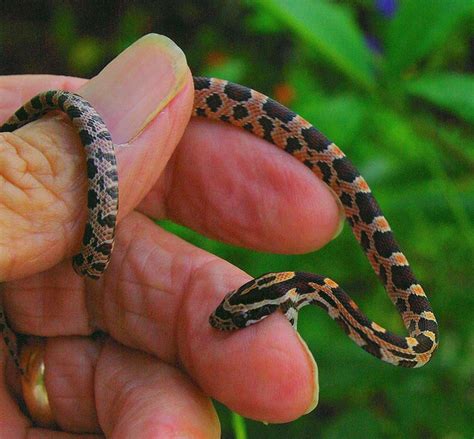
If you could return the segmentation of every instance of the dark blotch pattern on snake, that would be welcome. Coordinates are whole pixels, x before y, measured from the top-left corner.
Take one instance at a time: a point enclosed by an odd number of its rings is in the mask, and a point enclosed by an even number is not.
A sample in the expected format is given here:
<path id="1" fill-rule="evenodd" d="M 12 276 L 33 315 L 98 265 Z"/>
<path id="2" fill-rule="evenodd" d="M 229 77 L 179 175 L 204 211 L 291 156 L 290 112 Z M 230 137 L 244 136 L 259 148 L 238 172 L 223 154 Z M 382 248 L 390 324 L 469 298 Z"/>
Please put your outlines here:
<path id="1" fill-rule="evenodd" d="M 221 330 L 232 330 L 245 327 L 262 320 L 279 308 L 296 329 L 298 309 L 308 304 L 319 305 L 336 321 L 350 338 L 369 353 L 389 363 L 405 367 L 418 367 L 428 362 L 438 343 L 438 328 L 436 320 L 423 289 L 416 279 L 367 183 L 339 148 L 303 118 L 266 96 L 249 88 L 218 79 L 195 77 L 194 115 L 228 123 L 246 130 L 274 144 L 300 161 L 336 193 L 342 204 L 349 225 L 399 313 L 409 333 L 409 337 L 402 337 L 388 331 L 365 316 L 352 299 L 331 279 L 316 274 L 293 272 L 269 273 L 251 281 L 227 295 L 210 318 L 211 325 Z M 118 181 L 114 150 L 110 135 L 101 118 L 84 99 L 72 93 L 60 91 L 50 91 L 39 95 L 27 103 L 1 127 L 0 131 L 12 131 L 52 110 L 61 110 L 67 114 L 76 128 L 86 151 L 89 188 L 87 197 L 89 214 L 80 253 L 74 257 L 73 264 L 77 273 L 96 279 L 105 271 L 111 254 L 118 207 Z M 17 362 L 16 352 L 4 313 L 0 307 L 0 329 L 12 355 Z"/>
<path id="2" fill-rule="evenodd" d="M 88 191 L 87 198 L 88 219 L 85 228 L 80 252 L 73 257 L 73 267 L 78 274 L 94 279 L 98 279 L 107 267 L 113 250 L 115 227 L 118 210 L 118 177 L 114 146 L 109 132 L 103 120 L 93 107 L 82 97 L 74 93 L 57 90 L 52 90 L 37 95 L 25 104 L 0 127 L 0 132 L 11 132 L 39 118 L 48 112 L 56 110 L 63 112 L 69 117 L 79 136 L 85 151 L 87 163 Z M 0 330 L 6 343 L 10 353 L 19 367 L 19 362 L 13 334 L 8 325 L 3 310 L 0 305 Z"/>

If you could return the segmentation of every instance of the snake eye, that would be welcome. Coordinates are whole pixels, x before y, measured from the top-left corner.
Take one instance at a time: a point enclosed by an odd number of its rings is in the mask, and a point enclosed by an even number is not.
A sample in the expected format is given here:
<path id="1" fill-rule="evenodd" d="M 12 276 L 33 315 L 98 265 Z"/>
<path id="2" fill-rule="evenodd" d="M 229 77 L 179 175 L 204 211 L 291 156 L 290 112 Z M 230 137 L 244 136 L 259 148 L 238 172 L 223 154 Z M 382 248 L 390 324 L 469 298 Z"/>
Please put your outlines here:
<path id="1" fill-rule="evenodd" d="M 245 327 L 247 322 L 249 319 L 249 313 L 247 312 L 240 312 L 233 315 L 232 318 L 233 323 L 238 327 L 241 328 Z"/>
<path id="2" fill-rule="evenodd" d="M 275 311 L 279 307 L 276 305 L 272 304 L 268 304 L 261 307 L 258 312 L 258 317 L 257 317 L 259 320 L 267 317 Z"/>

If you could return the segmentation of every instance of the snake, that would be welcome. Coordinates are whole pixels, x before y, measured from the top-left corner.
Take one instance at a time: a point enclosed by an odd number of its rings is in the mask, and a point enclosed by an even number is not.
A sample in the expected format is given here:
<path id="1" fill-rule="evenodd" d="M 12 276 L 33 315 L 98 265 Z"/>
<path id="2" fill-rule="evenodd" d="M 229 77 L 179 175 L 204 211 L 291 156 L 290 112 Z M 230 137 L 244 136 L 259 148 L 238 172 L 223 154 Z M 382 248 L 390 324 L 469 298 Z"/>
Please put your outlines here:
<path id="1" fill-rule="evenodd" d="M 438 345 L 438 324 L 426 294 L 416 278 L 368 184 L 341 149 L 303 118 L 275 100 L 250 88 L 217 78 L 193 77 L 194 91 L 193 116 L 224 122 L 243 129 L 279 147 L 307 167 L 335 193 L 344 211 L 346 220 L 391 301 L 400 315 L 408 335 L 402 336 L 388 330 L 368 318 L 346 292 L 333 280 L 325 276 L 301 272 L 270 272 L 254 279 L 227 294 L 208 319 L 212 327 L 222 331 L 241 329 L 263 320 L 278 310 L 282 312 L 296 331 L 298 312 L 305 305 L 314 304 L 322 308 L 358 346 L 382 361 L 398 366 L 412 368 L 427 364 Z M 38 95 L 25 104 L 0 127 L 0 132 L 13 131 L 51 111 L 59 110 L 67 115 L 76 129 L 84 147 L 87 162 L 88 192 L 87 201 L 88 217 L 80 251 L 73 258 L 73 267 L 79 275 L 97 280 L 106 270 L 112 254 L 118 208 L 118 175 L 112 138 L 102 118 L 84 98 L 72 92 L 57 90 L 51 90 Z M 0 307 L 0 329 L 14 362 L 20 366 L 13 333 L 8 324 L 4 311 Z"/>

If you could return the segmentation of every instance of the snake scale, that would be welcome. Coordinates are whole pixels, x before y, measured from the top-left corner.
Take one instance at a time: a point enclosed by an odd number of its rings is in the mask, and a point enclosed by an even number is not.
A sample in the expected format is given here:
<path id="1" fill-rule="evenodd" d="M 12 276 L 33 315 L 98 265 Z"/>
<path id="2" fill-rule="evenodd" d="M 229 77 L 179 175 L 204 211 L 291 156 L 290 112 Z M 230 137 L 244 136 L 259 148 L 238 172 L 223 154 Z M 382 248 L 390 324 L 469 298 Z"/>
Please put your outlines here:
<path id="1" fill-rule="evenodd" d="M 392 231 L 367 183 L 341 150 L 308 122 L 284 106 L 259 92 L 237 84 L 214 78 L 194 77 L 195 94 L 193 115 L 230 123 L 270 142 L 296 158 L 327 184 L 338 197 L 344 209 L 346 218 L 356 238 L 402 319 L 409 335 L 404 337 L 392 333 L 366 317 L 353 300 L 331 279 L 315 274 L 296 272 L 268 273 L 253 280 L 226 295 L 209 319 L 210 325 L 220 330 L 233 330 L 251 325 L 265 318 L 277 310 L 281 310 L 296 330 L 298 310 L 308 304 L 316 304 L 325 310 L 357 345 L 383 361 L 402 367 L 419 367 L 428 362 L 438 343 L 438 328 L 436 319 L 423 289 L 414 276 L 407 260 L 397 244 Z M 74 93 L 54 90 L 39 94 L 23 106 L 1 127 L 0 131 L 12 131 L 52 110 L 60 110 L 67 114 L 78 132 L 86 152 L 88 180 L 88 217 L 81 250 L 73 259 L 74 268 L 78 274 L 96 279 L 105 271 L 112 253 L 116 218 L 118 210 L 118 181 L 114 149 L 110 134 L 101 118 L 88 102 Z M 6 317 L 0 307 L 0 329 L 11 354 L 18 366 L 18 359 L 12 333 L 7 324 Z"/>

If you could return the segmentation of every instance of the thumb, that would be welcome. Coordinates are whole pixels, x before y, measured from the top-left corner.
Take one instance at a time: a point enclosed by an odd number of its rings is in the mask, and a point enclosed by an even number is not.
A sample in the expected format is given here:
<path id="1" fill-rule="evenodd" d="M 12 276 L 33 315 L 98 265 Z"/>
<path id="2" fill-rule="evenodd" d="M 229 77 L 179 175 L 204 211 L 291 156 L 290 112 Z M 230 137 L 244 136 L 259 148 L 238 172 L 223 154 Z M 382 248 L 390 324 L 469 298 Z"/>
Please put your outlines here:
<path id="1" fill-rule="evenodd" d="M 26 125 L 12 133 L 0 133 L 0 281 L 12 280 L 50 268 L 79 248 L 87 213 L 86 205 L 87 181 L 84 152 L 77 134 L 64 115 L 52 114 Z M 183 52 L 167 37 L 151 34 L 143 37 L 117 57 L 94 78 L 83 85 L 77 92 L 88 100 L 103 118 L 111 133 L 116 149 L 119 178 L 120 208 L 119 219 L 128 213 L 144 197 L 160 174 L 184 131 L 191 113 L 193 94 L 191 77 Z M 11 94 L 19 85 L 11 82 Z"/>

